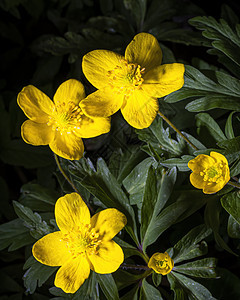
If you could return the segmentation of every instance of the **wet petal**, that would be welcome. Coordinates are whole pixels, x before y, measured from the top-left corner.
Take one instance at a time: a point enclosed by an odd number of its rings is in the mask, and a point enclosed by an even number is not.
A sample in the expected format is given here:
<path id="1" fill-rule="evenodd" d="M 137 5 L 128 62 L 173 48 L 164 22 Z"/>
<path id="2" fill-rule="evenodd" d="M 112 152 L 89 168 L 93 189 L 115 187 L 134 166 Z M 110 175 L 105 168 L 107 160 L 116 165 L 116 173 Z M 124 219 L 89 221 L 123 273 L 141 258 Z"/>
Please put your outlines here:
<path id="1" fill-rule="evenodd" d="M 108 241 L 106 242 L 102 242 L 99 247 L 98 254 L 96 255 L 89 255 L 88 258 L 90 262 L 90 268 L 94 271 L 101 274 L 106 274 L 114 272 L 117 270 L 124 260 L 124 255 L 122 250 L 120 246 L 113 241 Z"/>
<path id="2" fill-rule="evenodd" d="M 107 117 L 112 115 L 120 109 L 122 105 L 123 101 L 123 95 L 121 94 L 114 94 L 109 88 L 105 88 L 107 89 L 99 90 L 89 95 L 88 97 L 81 101 L 80 106 L 83 110 L 84 114 L 90 117 Z"/>
<path id="3" fill-rule="evenodd" d="M 86 77 L 90 83 L 98 89 L 103 88 L 108 84 L 109 80 L 108 73 L 106 72 L 113 70 L 117 65 L 121 64 L 121 61 L 124 60 L 124 57 L 111 51 L 105 50 L 95 50 L 88 53 L 83 57 L 82 66 L 83 72 Z"/>
<path id="4" fill-rule="evenodd" d="M 53 99 L 54 99 L 55 104 L 62 104 L 63 102 L 65 103 L 72 102 L 76 105 L 78 105 L 81 100 L 85 98 L 85 92 L 83 84 L 79 81 L 74 79 L 69 79 L 61 84 L 58 88 L 55 94 Z"/>
<path id="5" fill-rule="evenodd" d="M 125 120 L 133 127 L 138 128 L 136 129 L 141 129 L 149 127 L 155 118 L 157 114 L 159 108 L 158 105 L 158 100 L 155 98 L 150 97 L 141 90 L 137 90 L 133 92 L 133 94 L 127 99 L 126 103 L 121 109 L 122 114 Z"/>
<path id="6" fill-rule="evenodd" d="M 194 172 L 198 172 L 198 173 L 206 169 L 215 164 L 215 160 L 211 157 L 208 155 L 200 154 L 195 158 L 189 161 L 188 163 L 188 167 Z"/>
<path id="7" fill-rule="evenodd" d="M 147 72 L 153 68 L 161 64 L 162 58 L 162 53 L 161 49 L 157 40 L 153 35 L 146 33 L 140 33 L 135 36 L 131 42 L 127 47 L 125 53 L 125 57 L 128 63 L 136 63 L 142 67 L 140 68 L 145 68 Z"/>
<path id="8" fill-rule="evenodd" d="M 81 138 L 76 136 L 74 133 L 67 134 L 65 131 L 65 133 L 61 135 L 61 133 L 57 131 L 55 131 L 55 138 L 49 144 L 49 146 L 53 152 L 62 157 L 66 159 L 72 160 L 76 160 L 80 159 L 83 155 L 84 150 L 84 146 Z"/>
<path id="9" fill-rule="evenodd" d="M 80 256 L 76 259 L 73 259 L 66 262 L 58 271 L 56 275 L 55 280 L 54 282 L 55 286 L 60 288 L 66 293 L 75 293 L 89 276 L 90 272 L 90 269 L 89 264 L 85 256 Z"/>
<path id="10" fill-rule="evenodd" d="M 91 219 L 91 224 L 94 229 L 99 233 L 101 239 L 106 241 L 111 239 L 126 225 L 127 221 L 125 215 L 116 209 L 112 208 L 110 208 L 99 212 L 99 213 L 95 214 Z"/>
<path id="11" fill-rule="evenodd" d="M 206 185 L 206 181 L 203 180 L 203 176 L 202 176 L 198 174 L 193 172 L 193 173 L 190 174 L 190 181 L 192 185 L 196 188 L 201 189 Z"/>
<path id="12" fill-rule="evenodd" d="M 50 266 L 60 266 L 65 263 L 65 262 L 71 258 L 71 254 L 69 252 L 65 241 L 63 241 L 63 235 L 61 231 L 57 231 L 49 234 L 45 236 L 39 240 L 33 245 L 32 252 L 35 259 L 44 264 Z"/>
<path id="13" fill-rule="evenodd" d="M 110 118 L 90 118 L 84 115 L 83 115 L 81 119 L 81 122 L 79 127 L 80 128 L 75 130 L 75 134 L 80 137 L 85 138 L 90 138 L 98 136 L 102 134 L 104 134 L 110 131 L 111 125 Z"/>
<path id="14" fill-rule="evenodd" d="M 19 92 L 17 100 L 18 104 L 25 114 L 30 120 L 35 121 L 39 123 L 47 123 L 48 121 L 48 116 L 52 113 L 54 108 L 54 104 L 48 96 L 35 87 L 31 85 L 27 85 L 29 86 L 24 87 L 20 93 Z"/>
<path id="15" fill-rule="evenodd" d="M 144 76 L 144 83 L 142 87 L 146 93 L 147 92 L 150 95 L 154 97 L 162 97 L 167 95 L 179 89 L 183 86 L 184 82 L 184 74 L 185 68 L 183 64 L 175 63 L 171 64 L 165 64 L 157 67 L 151 70 L 147 73 Z"/>
<path id="16" fill-rule="evenodd" d="M 47 145 L 53 140 L 54 136 L 54 134 L 50 127 L 45 123 L 37 123 L 30 120 L 27 120 L 22 124 L 21 129 L 21 133 L 23 140 L 27 143 L 34 145 Z"/>
<path id="17" fill-rule="evenodd" d="M 87 206 L 82 199 L 79 194 L 75 193 L 70 193 L 72 194 L 67 194 L 64 196 L 58 199 L 55 206 L 55 214 L 56 222 L 60 230 L 67 233 L 73 229 L 83 225 L 91 223 L 90 222 L 90 214 L 89 210 Z"/>

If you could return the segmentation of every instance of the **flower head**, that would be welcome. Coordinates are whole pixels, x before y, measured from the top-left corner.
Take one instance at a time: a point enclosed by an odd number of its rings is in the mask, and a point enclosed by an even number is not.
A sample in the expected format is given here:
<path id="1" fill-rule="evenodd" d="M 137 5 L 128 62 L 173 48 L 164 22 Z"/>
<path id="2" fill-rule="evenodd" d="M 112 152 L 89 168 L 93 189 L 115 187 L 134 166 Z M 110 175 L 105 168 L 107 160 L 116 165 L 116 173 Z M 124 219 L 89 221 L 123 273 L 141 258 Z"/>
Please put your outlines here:
<path id="1" fill-rule="evenodd" d="M 208 155 L 201 154 L 188 162 L 188 167 L 193 171 L 190 176 L 190 181 L 193 186 L 199 189 L 203 189 L 204 194 L 211 194 L 217 192 L 223 188 L 230 179 L 230 173 L 227 159 L 221 154 L 213 151 Z"/>
<path id="2" fill-rule="evenodd" d="M 91 218 L 89 210 L 81 198 L 77 193 L 72 193 L 59 198 L 56 203 L 55 210 L 55 214 L 56 222 L 60 230 L 49 234 L 37 241 L 33 246 L 32 252 L 34 257 L 41 263 L 51 266 L 61 266 L 56 275 L 55 280 L 55 286 L 60 287 L 65 293 L 75 293 L 89 275 L 90 269 L 101 274 L 111 273 L 117 270 L 124 259 L 123 251 L 119 245 L 115 243 L 112 239 L 127 223 L 126 217 L 119 211 L 113 208 L 106 209 L 96 214 Z"/>
<path id="3" fill-rule="evenodd" d="M 67 159 L 79 159 L 82 157 L 84 149 L 82 138 L 90 138 L 108 132 L 110 129 L 110 120 L 107 118 L 94 118 L 86 116 L 78 104 L 85 98 L 85 92 L 82 83 L 74 79 L 70 79 L 61 84 L 57 90 L 52 101 L 48 96 L 32 85 L 26 86 L 19 94 L 17 100 L 19 105 L 25 114 L 30 120 L 25 121 L 21 128 L 21 135 L 25 142 L 34 145 L 49 145 L 52 151 L 58 155 Z"/>
<path id="4" fill-rule="evenodd" d="M 105 50 L 95 50 L 88 53 L 83 57 L 83 71 L 86 77 L 98 90 L 87 97 L 80 105 L 86 115 L 94 117 L 105 117 L 113 114 L 120 109 L 125 120 L 132 126 L 140 129 L 148 127 L 155 118 L 158 111 L 158 102 L 157 98 L 165 96 L 181 88 L 184 83 L 184 65 L 177 63 L 161 65 L 162 57 L 162 52 L 156 38 L 150 34 L 146 33 L 138 33 L 127 47 L 124 56 Z"/>
<path id="5" fill-rule="evenodd" d="M 167 252 L 163 253 L 158 253 L 158 252 L 153 254 L 148 263 L 148 267 L 153 269 L 155 272 L 164 275 L 168 275 L 166 274 L 170 273 L 174 266 L 174 263 L 170 256 L 169 256 Z"/>

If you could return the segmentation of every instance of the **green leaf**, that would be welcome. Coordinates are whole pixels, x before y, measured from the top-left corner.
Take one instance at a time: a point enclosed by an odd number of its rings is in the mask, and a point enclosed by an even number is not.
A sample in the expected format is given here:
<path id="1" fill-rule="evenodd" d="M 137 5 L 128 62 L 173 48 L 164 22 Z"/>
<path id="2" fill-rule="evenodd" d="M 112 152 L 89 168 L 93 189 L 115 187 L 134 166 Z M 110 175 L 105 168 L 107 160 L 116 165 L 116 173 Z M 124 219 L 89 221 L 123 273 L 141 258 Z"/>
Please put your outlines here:
<path id="1" fill-rule="evenodd" d="M 228 222 L 228 234 L 231 238 L 240 239 L 240 224 L 234 219 L 232 215 L 229 215 Z"/>
<path id="2" fill-rule="evenodd" d="M 175 264 L 185 260 L 189 260 L 207 253 L 207 244 L 202 240 L 211 234 L 212 230 L 208 228 L 204 225 L 199 225 L 190 231 L 180 240 L 177 243 L 173 248 L 173 254 L 172 259 L 174 260 Z"/>
<path id="3" fill-rule="evenodd" d="M 148 174 L 147 182 L 146 183 L 144 196 L 143 203 L 141 211 L 141 238 L 143 245 L 143 251 L 145 251 L 147 246 L 149 245 L 148 240 L 150 239 L 151 233 L 155 229 L 157 219 L 160 212 L 168 200 L 170 196 L 174 186 L 176 179 L 177 175 L 176 168 L 174 168 L 163 174 L 160 179 L 157 175 L 153 168 L 150 168 Z"/>
<path id="4" fill-rule="evenodd" d="M 215 271 L 217 260 L 214 258 L 205 258 L 203 259 L 186 263 L 181 265 L 175 266 L 174 267 L 174 271 L 179 272 L 179 273 L 191 276 L 205 278 L 216 278 L 217 276 L 216 269 Z"/>
<path id="5" fill-rule="evenodd" d="M 123 3 L 124 1 L 125 8 L 131 11 L 131 13 L 133 16 L 137 25 L 137 29 L 140 31 L 142 30 L 143 23 L 145 16 L 147 5 L 147 1 L 145 0 L 124 0 Z"/>
<path id="6" fill-rule="evenodd" d="M 231 8 L 227 4 L 223 4 L 221 7 L 221 18 L 225 20 L 231 27 L 231 28 L 235 28 L 236 25 L 239 24 L 239 19 L 238 17 Z"/>
<path id="7" fill-rule="evenodd" d="M 143 242 L 143 248 L 145 252 L 147 246 L 155 242 L 160 235 L 172 225 L 183 220 L 192 214 L 197 210 L 201 208 L 206 202 L 206 198 L 198 191 L 190 191 L 190 190 L 185 193 L 181 192 L 176 201 L 176 202 L 170 205 L 161 211 L 161 212 L 154 220 L 148 228 L 145 234 Z M 194 202 L 190 200 L 190 199 L 194 199 Z M 174 198 L 174 193 L 173 196 Z"/>
<path id="8" fill-rule="evenodd" d="M 17 201 L 13 201 L 13 203 L 14 209 L 19 218 L 23 220 L 24 221 L 24 225 L 29 228 L 30 232 L 30 233 L 34 238 L 38 239 L 42 237 L 51 232 L 51 229 L 38 213 L 33 213 L 33 211 L 29 208 L 24 206 L 18 202 Z"/>
<path id="9" fill-rule="evenodd" d="M 186 300 L 188 299 L 187 294 L 189 293 L 185 293 L 185 291 L 181 284 L 179 282 L 175 277 L 173 274 L 173 272 L 172 272 L 168 274 L 167 273 L 167 278 L 170 284 L 171 290 L 175 291 L 174 292 L 174 300 Z"/>
<path id="10" fill-rule="evenodd" d="M 203 127 L 207 128 L 208 131 L 211 136 L 218 142 L 220 142 L 226 140 L 226 138 L 224 134 L 221 129 L 217 123 L 209 114 L 205 113 L 200 113 L 196 115 L 196 123 L 197 127 Z"/>
<path id="11" fill-rule="evenodd" d="M 235 138 L 235 137 L 232 124 L 232 117 L 235 112 L 232 112 L 230 113 L 225 126 L 225 134 L 228 139 L 232 139 Z"/>
<path id="12" fill-rule="evenodd" d="M 37 287 L 41 287 L 48 279 L 58 268 L 59 267 L 50 267 L 42 264 L 37 261 L 31 256 L 28 259 L 24 265 L 24 270 L 28 269 L 25 273 L 23 277 L 24 283 L 25 288 L 28 289 L 25 291 L 30 293 L 30 295 L 34 293 Z"/>
<path id="13" fill-rule="evenodd" d="M 234 191 L 236 192 L 229 193 L 225 195 L 221 198 L 221 203 L 223 207 L 235 220 L 236 221 L 240 224 L 240 195 L 238 191 Z"/>
<path id="14" fill-rule="evenodd" d="M 160 284 L 162 280 L 162 275 L 155 272 L 153 272 L 152 275 L 152 279 L 155 286 L 158 287 Z"/>
<path id="15" fill-rule="evenodd" d="M 140 300 L 163 300 L 162 295 L 161 297 L 160 291 L 153 286 L 147 282 L 146 278 L 144 278 L 142 282 L 142 286 L 140 292 Z"/>
<path id="16" fill-rule="evenodd" d="M 188 155 L 184 155 L 180 158 L 172 158 L 162 161 L 161 160 L 161 165 L 166 166 L 164 167 L 170 168 L 177 167 L 180 172 L 186 172 L 190 170 L 188 167 L 188 163 L 192 158 L 193 160 L 194 156 Z"/>
<path id="17" fill-rule="evenodd" d="M 225 150 L 224 152 L 227 157 L 228 160 L 230 164 L 234 161 L 238 159 L 240 154 L 240 138 L 239 136 L 237 137 L 232 139 L 224 140 L 225 141 L 218 142 L 218 146 L 224 149 Z"/>
<path id="18" fill-rule="evenodd" d="M 24 185 L 21 188 L 21 195 L 19 199 L 20 203 L 24 205 L 32 209 L 32 210 L 43 211 L 52 211 L 54 210 L 54 206 L 59 196 L 59 195 L 56 191 L 43 187 L 38 184 L 29 183 Z"/>
<path id="19" fill-rule="evenodd" d="M 112 300 L 119 299 L 118 293 L 118 289 L 117 288 L 114 280 L 112 276 L 112 274 L 98 274 L 97 272 L 96 277 L 104 294 L 108 300 Z"/>
<path id="20" fill-rule="evenodd" d="M 8 251 L 13 251 L 20 248 L 33 243 L 36 240 L 29 234 L 29 229 L 25 227 L 23 221 L 19 219 L 16 219 L 9 222 L 0 225 L 0 250 L 1 250 L 8 247 Z"/>
<path id="21" fill-rule="evenodd" d="M 144 190 L 148 174 L 148 171 L 150 167 L 154 162 L 153 158 L 151 157 L 150 157 L 145 159 L 135 167 L 127 177 L 123 180 L 123 184 L 129 195 L 131 205 L 136 204 L 140 207 L 141 207 L 143 199 Z"/>
<path id="22" fill-rule="evenodd" d="M 218 197 L 213 197 L 209 199 L 205 208 L 204 217 L 206 225 L 210 227 L 213 231 L 216 242 L 219 246 L 230 253 L 234 255 L 236 255 L 225 242 L 219 233 L 220 223 L 220 219 L 221 205 L 220 205 Z"/>
<path id="23" fill-rule="evenodd" d="M 136 285 L 129 291 L 121 297 L 121 300 L 138 300 L 138 294 L 139 286 L 138 284 Z"/>
<path id="24" fill-rule="evenodd" d="M 188 294 L 192 295 L 191 296 L 191 299 L 198 300 L 207 300 L 205 299 L 212 300 L 216 300 L 211 294 L 209 290 L 202 285 L 186 276 L 180 274 L 176 272 L 171 272 L 171 274 L 179 283 L 182 287 L 188 290 Z"/>

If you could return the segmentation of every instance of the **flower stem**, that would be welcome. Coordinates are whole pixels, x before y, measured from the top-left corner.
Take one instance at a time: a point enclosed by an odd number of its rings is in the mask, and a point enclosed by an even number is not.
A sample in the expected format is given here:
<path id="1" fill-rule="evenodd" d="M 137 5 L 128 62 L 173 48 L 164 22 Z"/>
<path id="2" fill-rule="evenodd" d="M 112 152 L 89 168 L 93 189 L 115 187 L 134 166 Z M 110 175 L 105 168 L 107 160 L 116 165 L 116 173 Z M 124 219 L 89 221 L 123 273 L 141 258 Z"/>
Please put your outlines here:
<path id="1" fill-rule="evenodd" d="M 150 268 L 148 266 L 142 265 L 129 264 L 123 263 L 120 267 L 120 268 L 125 269 L 140 270 L 149 270 Z"/>
<path id="2" fill-rule="evenodd" d="M 236 188 L 240 189 L 240 184 L 235 182 L 229 181 L 227 184 Z"/>
<path id="3" fill-rule="evenodd" d="M 54 157 L 59 170 L 63 176 L 71 186 L 75 192 L 79 194 L 80 195 L 82 199 L 88 207 L 91 212 L 93 213 L 93 210 L 89 203 L 83 198 L 78 190 L 74 184 L 67 175 L 64 171 L 60 164 L 58 157 L 54 152 Z"/>
<path id="4" fill-rule="evenodd" d="M 187 137 L 182 134 L 170 120 L 163 114 L 159 111 L 158 112 L 158 113 L 163 120 L 168 123 L 169 126 L 183 138 L 193 149 L 198 150 L 199 150 Z"/>

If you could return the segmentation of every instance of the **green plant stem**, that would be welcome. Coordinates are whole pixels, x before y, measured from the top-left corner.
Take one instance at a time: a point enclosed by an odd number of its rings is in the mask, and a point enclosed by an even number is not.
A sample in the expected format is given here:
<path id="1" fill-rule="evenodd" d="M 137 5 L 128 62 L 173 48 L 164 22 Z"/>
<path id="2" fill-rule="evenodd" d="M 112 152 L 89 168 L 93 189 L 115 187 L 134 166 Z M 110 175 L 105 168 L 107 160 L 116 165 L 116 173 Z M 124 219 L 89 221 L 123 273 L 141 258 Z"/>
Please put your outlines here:
<path id="1" fill-rule="evenodd" d="M 125 269 L 144 270 L 149 270 L 151 269 L 147 266 L 143 265 L 139 265 L 129 264 L 123 263 L 120 267 L 120 268 Z"/>
<path id="2" fill-rule="evenodd" d="M 240 184 L 235 182 L 229 181 L 227 184 L 236 188 L 240 189 Z"/>
<path id="3" fill-rule="evenodd" d="M 63 176 L 71 186 L 75 192 L 79 194 L 84 202 L 88 207 L 91 212 L 93 213 L 93 209 L 92 208 L 88 202 L 84 200 L 80 193 L 74 184 L 67 175 L 62 168 L 59 161 L 58 157 L 54 152 L 54 157 L 59 170 Z"/>
<path id="4" fill-rule="evenodd" d="M 163 114 L 162 114 L 159 110 L 158 113 L 163 120 L 168 123 L 169 126 L 183 138 L 193 149 L 198 150 L 200 150 L 190 141 L 189 140 L 189 139 L 182 134 L 170 120 Z"/>

